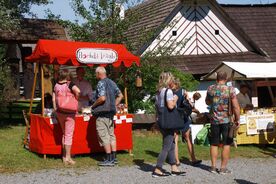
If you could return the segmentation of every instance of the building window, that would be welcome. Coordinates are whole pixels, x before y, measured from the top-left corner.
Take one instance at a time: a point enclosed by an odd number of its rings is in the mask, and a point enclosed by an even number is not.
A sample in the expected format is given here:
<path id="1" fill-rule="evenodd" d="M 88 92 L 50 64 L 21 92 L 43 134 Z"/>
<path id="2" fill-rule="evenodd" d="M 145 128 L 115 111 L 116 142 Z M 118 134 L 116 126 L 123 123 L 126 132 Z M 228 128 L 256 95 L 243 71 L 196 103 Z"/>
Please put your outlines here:
<path id="1" fill-rule="evenodd" d="M 219 35 L 219 30 L 215 30 L 215 35 Z"/>
<path id="2" fill-rule="evenodd" d="M 176 36 L 177 35 L 177 31 L 172 31 L 172 36 Z"/>

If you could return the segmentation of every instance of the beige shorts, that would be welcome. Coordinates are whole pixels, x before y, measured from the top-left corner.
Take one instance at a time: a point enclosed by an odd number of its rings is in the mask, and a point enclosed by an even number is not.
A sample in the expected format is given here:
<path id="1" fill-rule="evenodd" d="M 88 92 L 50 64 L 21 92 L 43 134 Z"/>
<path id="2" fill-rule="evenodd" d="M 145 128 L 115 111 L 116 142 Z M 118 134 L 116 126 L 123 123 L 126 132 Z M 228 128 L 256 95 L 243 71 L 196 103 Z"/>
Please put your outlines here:
<path id="1" fill-rule="evenodd" d="M 112 142 L 116 142 L 116 138 L 114 132 L 114 124 L 112 119 L 103 117 L 98 117 L 96 120 L 96 128 L 99 142 L 100 146 L 103 146 L 111 144 Z"/>

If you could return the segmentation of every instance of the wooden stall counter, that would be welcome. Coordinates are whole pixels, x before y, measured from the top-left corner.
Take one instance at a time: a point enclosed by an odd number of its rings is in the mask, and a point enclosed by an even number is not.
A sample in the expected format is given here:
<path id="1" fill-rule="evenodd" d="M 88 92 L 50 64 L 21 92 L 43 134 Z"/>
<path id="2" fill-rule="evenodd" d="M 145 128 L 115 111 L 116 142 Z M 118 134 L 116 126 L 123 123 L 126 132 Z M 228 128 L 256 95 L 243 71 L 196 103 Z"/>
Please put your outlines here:
<path id="1" fill-rule="evenodd" d="M 276 115 L 275 113 L 269 113 L 265 114 L 250 114 L 242 115 L 240 119 L 241 124 L 238 130 L 237 135 L 237 144 L 276 144 L 276 126 L 275 122 L 276 118 L 275 119 Z"/>
<path id="2" fill-rule="evenodd" d="M 30 127 L 30 135 L 29 150 L 41 154 L 61 154 L 62 150 L 61 144 L 62 136 L 62 132 L 60 126 L 55 119 L 48 117 L 44 117 L 40 115 L 36 114 L 31 114 L 30 117 L 31 126 Z M 99 152 L 104 152 L 103 148 L 99 145 L 97 136 L 96 127 L 96 121 L 95 117 L 91 116 L 76 115 L 75 122 L 75 129 L 74 133 L 71 154 L 83 154 Z M 132 135 L 132 128 L 133 114 L 129 114 L 125 115 L 114 115 L 115 131 L 114 129 L 117 141 L 117 150 L 127 150 L 131 152 L 133 148 Z"/>

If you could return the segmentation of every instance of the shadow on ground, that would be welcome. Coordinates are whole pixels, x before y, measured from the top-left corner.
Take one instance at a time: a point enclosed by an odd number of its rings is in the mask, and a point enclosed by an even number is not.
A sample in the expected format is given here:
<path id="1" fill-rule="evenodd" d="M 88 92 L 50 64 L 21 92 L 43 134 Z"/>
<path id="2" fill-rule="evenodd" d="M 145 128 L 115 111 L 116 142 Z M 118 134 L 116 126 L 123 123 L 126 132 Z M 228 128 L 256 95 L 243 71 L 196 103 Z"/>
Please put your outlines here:
<path id="1" fill-rule="evenodd" d="M 139 166 L 139 169 L 145 172 L 152 172 L 153 171 L 155 167 L 149 164 L 145 163 L 143 159 L 134 159 L 133 162 L 135 165 Z"/>
<path id="2" fill-rule="evenodd" d="M 159 153 L 149 150 L 145 150 L 145 153 L 152 156 L 152 157 L 156 157 L 156 159 L 159 155 Z"/>
<path id="3" fill-rule="evenodd" d="M 263 153 L 265 155 L 272 156 L 270 157 L 275 157 L 276 153 L 276 145 L 274 144 L 270 144 L 268 145 L 262 145 L 258 147 L 263 150 L 259 152 Z"/>
<path id="4" fill-rule="evenodd" d="M 258 183 L 251 182 L 246 180 L 240 179 L 233 179 L 239 184 L 256 184 Z"/>

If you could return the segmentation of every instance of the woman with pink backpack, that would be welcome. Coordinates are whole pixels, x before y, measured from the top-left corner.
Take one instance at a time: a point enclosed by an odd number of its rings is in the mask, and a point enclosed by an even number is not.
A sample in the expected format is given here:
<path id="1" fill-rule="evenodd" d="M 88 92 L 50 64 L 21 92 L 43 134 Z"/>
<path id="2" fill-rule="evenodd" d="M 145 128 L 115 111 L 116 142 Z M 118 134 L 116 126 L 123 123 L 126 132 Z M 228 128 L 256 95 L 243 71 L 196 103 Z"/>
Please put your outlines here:
<path id="1" fill-rule="evenodd" d="M 74 165 L 75 161 L 72 160 L 71 155 L 71 148 L 73 136 L 75 125 L 75 115 L 77 111 L 78 107 L 78 102 L 77 100 L 79 96 L 80 92 L 80 90 L 74 83 L 70 82 L 69 77 L 69 71 L 65 69 L 59 71 L 58 80 L 54 88 L 53 99 L 53 106 L 57 116 L 58 121 L 60 124 L 62 131 L 63 135 L 62 136 L 62 156 L 63 154 L 62 159 L 64 164 L 67 165 Z"/>

